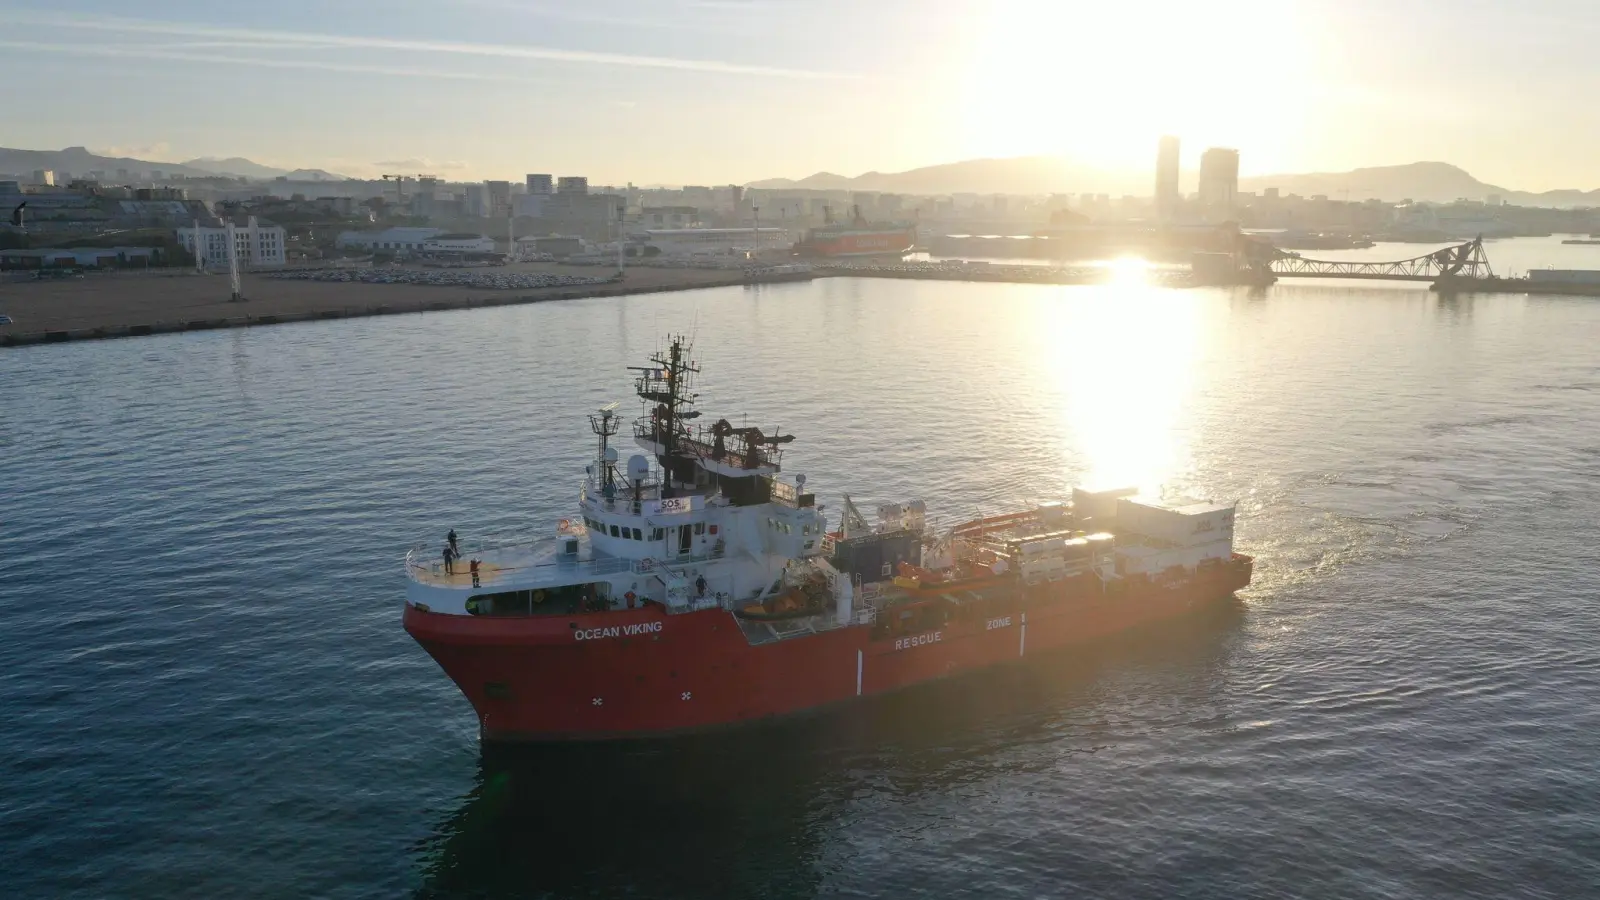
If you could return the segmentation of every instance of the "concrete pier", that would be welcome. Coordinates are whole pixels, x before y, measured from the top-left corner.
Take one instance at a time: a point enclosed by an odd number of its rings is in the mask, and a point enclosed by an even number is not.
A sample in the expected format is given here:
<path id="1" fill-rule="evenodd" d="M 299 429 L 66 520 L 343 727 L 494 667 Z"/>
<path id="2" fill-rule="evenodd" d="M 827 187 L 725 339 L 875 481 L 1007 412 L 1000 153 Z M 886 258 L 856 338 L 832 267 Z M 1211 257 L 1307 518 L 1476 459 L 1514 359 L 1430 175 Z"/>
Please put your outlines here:
<path id="1" fill-rule="evenodd" d="M 326 283 L 243 276 L 244 302 L 231 302 L 228 277 L 159 272 L 100 274 L 57 280 L 0 282 L 0 312 L 12 317 L 13 323 L 0 326 L 0 347 L 279 324 L 308 321 L 485 307 L 794 280 L 794 273 L 751 279 L 741 270 L 654 268 L 630 268 L 624 281 L 599 284 L 498 291 L 469 288 L 402 285 Z M 542 265 L 509 267 L 513 271 L 536 271 L 604 278 L 608 270 L 592 267 Z"/>

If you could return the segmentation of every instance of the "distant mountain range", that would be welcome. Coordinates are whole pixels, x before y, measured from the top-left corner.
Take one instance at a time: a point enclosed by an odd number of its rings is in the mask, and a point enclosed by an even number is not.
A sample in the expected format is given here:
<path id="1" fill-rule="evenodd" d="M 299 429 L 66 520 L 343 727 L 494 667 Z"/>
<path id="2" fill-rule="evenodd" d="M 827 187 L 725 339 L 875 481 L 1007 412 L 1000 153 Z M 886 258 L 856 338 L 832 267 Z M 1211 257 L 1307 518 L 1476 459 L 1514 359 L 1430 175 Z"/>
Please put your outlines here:
<path id="1" fill-rule="evenodd" d="M 70 147 L 59 151 L 0 148 L 0 172 L 26 177 L 36 170 L 43 169 L 83 176 L 92 171 L 104 172 L 108 178 L 115 179 L 119 170 L 127 170 L 129 179 L 149 180 L 149 173 L 159 170 L 164 176 L 179 175 L 190 177 L 222 175 L 266 180 L 282 176 L 297 181 L 342 181 L 344 176 L 317 169 L 286 170 L 265 166 L 243 158 L 216 159 L 212 158 L 193 159 L 183 163 L 151 161 L 125 157 L 109 157 L 96 154 L 83 147 Z"/>
<path id="2" fill-rule="evenodd" d="M 966 193 L 991 194 L 1097 193 L 1148 196 L 1152 190 L 1153 171 L 1110 170 L 1081 165 L 1059 157 L 1029 156 L 998 159 L 976 159 L 924 167 L 896 173 L 869 172 L 852 178 L 824 171 L 799 179 L 774 178 L 749 183 L 748 187 L 771 189 L 870 191 L 923 195 Z M 1458 199 L 1483 200 L 1495 195 L 1517 205 L 1556 207 L 1600 206 L 1600 190 L 1557 190 L 1537 193 L 1512 190 L 1479 181 L 1461 168 L 1442 162 L 1417 162 L 1403 165 L 1362 168 L 1340 173 L 1284 174 L 1241 178 L 1240 189 L 1252 193 L 1275 187 L 1283 194 L 1324 195 L 1334 199 L 1399 201 L 1406 199 L 1442 203 Z M 283 176 L 293 181 L 343 181 L 345 176 L 318 169 L 283 169 L 262 165 L 245 158 L 201 158 L 175 163 L 96 155 L 82 146 L 50 151 L 0 148 L 0 172 L 26 177 L 39 168 L 81 176 L 96 170 L 115 180 L 118 170 L 127 170 L 129 179 L 149 180 L 151 171 L 194 177 L 221 175 L 266 180 Z M 1185 171 L 1182 180 L 1185 192 L 1195 189 L 1197 174 Z"/>
<path id="3" fill-rule="evenodd" d="M 1458 199 L 1485 200 L 1496 195 L 1515 205 L 1553 207 L 1600 206 L 1600 190 L 1565 189 L 1542 192 L 1516 191 L 1480 181 L 1459 167 L 1444 162 L 1417 162 L 1403 165 L 1361 168 L 1341 173 L 1288 174 L 1241 179 L 1240 190 L 1258 192 L 1275 186 L 1283 194 L 1296 193 L 1304 196 L 1325 195 L 1334 199 L 1360 200 L 1374 198 L 1390 201 L 1409 199 L 1443 203 Z"/>
<path id="4" fill-rule="evenodd" d="M 181 165 L 185 167 L 218 174 L 239 177 L 264 179 L 280 177 L 286 177 L 290 180 L 303 181 L 344 180 L 346 176 L 335 174 L 319 169 L 304 169 L 284 170 L 266 166 L 241 157 L 222 159 L 206 157 L 189 160 Z"/>
<path id="5" fill-rule="evenodd" d="M 852 178 L 824 171 L 798 180 L 777 178 L 754 182 L 747 186 L 753 188 L 874 191 L 924 195 L 963 193 L 1037 194 L 1063 192 L 1094 192 L 1146 194 L 1150 192 L 1153 175 L 1114 172 L 1078 165 L 1058 157 L 1031 156 L 999 159 L 977 159 L 925 167 L 897 173 L 869 172 Z"/>
<path id="6" fill-rule="evenodd" d="M 1076 165 L 1060 158 L 1034 156 L 1003 159 L 980 159 L 925 167 L 897 173 L 870 172 L 851 178 L 824 171 L 798 180 L 778 178 L 749 183 L 750 188 L 871 191 L 913 194 L 994 194 L 1093 193 L 1150 195 L 1154 172 L 1111 171 Z M 1240 190 L 1254 193 L 1276 187 L 1282 194 L 1325 195 L 1333 199 L 1402 201 L 1406 199 L 1442 203 L 1459 199 L 1484 200 L 1497 195 L 1512 204 L 1549 207 L 1600 206 L 1600 190 L 1558 190 L 1538 193 L 1511 190 L 1480 181 L 1458 167 L 1443 162 L 1418 162 L 1404 165 L 1362 168 L 1342 173 L 1284 174 L 1241 178 Z M 1198 175 L 1187 171 L 1182 178 L 1186 190 L 1192 190 Z"/>

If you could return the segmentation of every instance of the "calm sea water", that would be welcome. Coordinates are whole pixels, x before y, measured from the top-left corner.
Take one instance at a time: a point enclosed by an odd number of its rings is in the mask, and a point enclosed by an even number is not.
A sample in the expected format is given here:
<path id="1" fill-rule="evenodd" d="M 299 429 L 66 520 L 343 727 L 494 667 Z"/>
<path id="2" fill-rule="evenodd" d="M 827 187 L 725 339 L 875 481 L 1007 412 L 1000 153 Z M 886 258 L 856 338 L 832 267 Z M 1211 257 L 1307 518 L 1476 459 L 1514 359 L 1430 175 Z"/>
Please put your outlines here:
<path id="1" fill-rule="evenodd" d="M 1514 296 L 1442 299 L 1411 287 L 1291 284 L 1259 294 L 857 280 L 828 281 L 8 350 L 0 364 L 0 884 L 17 897 L 905 897 L 1594 897 L 1600 878 L 1600 300 Z M 399 627 L 403 549 L 445 533 L 538 532 L 570 512 L 590 441 L 582 414 L 627 393 L 624 373 L 670 329 L 696 334 L 705 409 L 796 432 L 787 461 L 834 509 L 844 491 L 866 504 L 925 497 L 935 512 L 965 516 L 1063 494 L 1075 482 L 1124 483 L 1240 502 L 1240 544 L 1258 558 L 1256 585 L 1218 615 L 796 722 L 671 742 L 482 753 L 468 704 Z"/>

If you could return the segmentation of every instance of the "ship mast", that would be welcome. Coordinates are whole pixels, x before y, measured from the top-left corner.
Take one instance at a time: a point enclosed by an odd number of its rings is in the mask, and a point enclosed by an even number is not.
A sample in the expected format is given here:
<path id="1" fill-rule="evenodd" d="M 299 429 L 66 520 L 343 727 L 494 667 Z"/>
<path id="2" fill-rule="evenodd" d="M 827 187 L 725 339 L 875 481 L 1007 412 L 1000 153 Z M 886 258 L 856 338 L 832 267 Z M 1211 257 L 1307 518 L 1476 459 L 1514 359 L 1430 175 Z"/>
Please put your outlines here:
<path id="1" fill-rule="evenodd" d="M 700 412 L 692 408 L 697 395 L 689 390 L 692 376 L 700 371 L 698 366 L 688 358 L 689 348 L 683 336 L 673 336 L 665 353 L 658 351 L 649 358 L 654 366 L 628 368 L 641 374 L 636 380 L 636 393 L 647 404 L 646 415 L 640 419 L 640 432 L 660 447 L 658 462 L 667 471 L 662 486 L 662 497 L 673 496 L 673 481 L 688 482 L 693 480 L 694 467 L 693 456 L 680 452 L 680 439 L 687 435 L 686 421 L 698 417 Z"/>
<path id="2" fill-rule="evenodd" d="M 621 422 L 614 414 L 620 403 L 613 402 L 603 406 L 597 413 L 589 415 L 592 431 L 596 434 L 598 444 L 596 461 L 603 480 L 603 488 L 608 499 L 614 492 L 615 468 L 615 460 L 607 455 L 609 438 L 617 434 Z"/>

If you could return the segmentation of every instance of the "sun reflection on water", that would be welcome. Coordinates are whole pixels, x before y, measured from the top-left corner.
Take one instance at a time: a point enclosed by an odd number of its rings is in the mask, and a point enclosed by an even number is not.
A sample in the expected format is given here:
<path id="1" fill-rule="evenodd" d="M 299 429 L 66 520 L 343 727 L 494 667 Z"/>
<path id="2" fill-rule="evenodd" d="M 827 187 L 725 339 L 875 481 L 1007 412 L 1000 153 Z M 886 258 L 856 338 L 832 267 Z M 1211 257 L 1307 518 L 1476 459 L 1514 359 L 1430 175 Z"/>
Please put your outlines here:
<path id="1" fill-rule="evenodd" d="M 1143 258 L 1132 256 L 1124 256 L 1107 262 L 1106 267 L 1110 274 L 1110 282 L 1115 285 L 1124 286 L 1145 284 L 1149 265 Z"/>
<path id="2" fill-rule="evenodd" d="M 1046 378 L 1053 379 L 1061 404 L 1060 414 L 1078 457 L 1080 485 L 1092 488 L 1134 487 L 1154 495 L 1186 470 L 1190 462 L 1187 434 L 1189 405 L 1204 339 L 1203 315 L 1195 297 L 1143 284 L 1145 262 L 1119 260 L 1113 267 L 1119 275 L 1107 286 L 1091 292 L 1072 291 L 1043 306 L 1038 338 L 1044 345 L 1039 357 Z"/>

